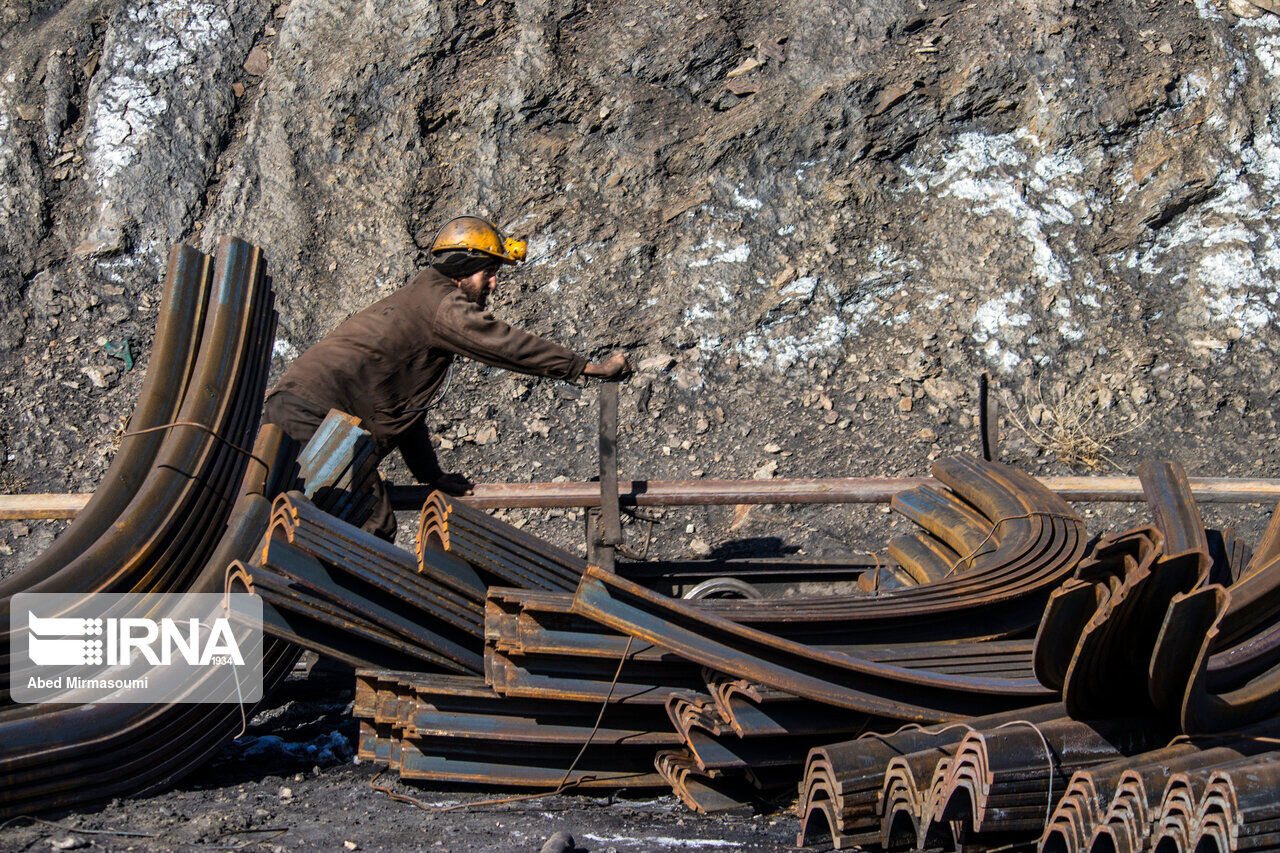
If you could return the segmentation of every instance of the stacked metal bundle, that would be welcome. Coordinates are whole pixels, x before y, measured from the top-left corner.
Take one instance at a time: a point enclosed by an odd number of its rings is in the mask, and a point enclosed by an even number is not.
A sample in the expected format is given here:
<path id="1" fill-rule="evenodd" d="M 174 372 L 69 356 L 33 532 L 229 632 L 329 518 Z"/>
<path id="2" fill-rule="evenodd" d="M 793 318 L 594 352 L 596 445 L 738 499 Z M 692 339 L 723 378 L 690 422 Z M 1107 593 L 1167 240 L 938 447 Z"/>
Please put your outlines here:
<path id="1" fill-rule="evenodd" d="M 495 587 L 488 594 L 485 621 L 485 673 L 494 688 L 505 695 L 534 699 L 559 699 L 632 705 L 643 704 L 661 708 L 672 694 L 704 689 L 700 667 L 648 644 L 633 642 L 628 650 L 627 638 L 613 633 L 572 613 L 570 595 Z M 627 662 L 619 671 L 625 653 Z"/>
<path id="2" fill-rule="evenodd" d="M 1025 718 L 992 728 L 975 719 L 964 722 L 967 734 L 906 747 L 896 756 L 880 742 L 852 742 L 847 779 L 832 764 L 830 749 L 812 751 L 801 788 L 802 841 L 828 833 L 837 846 L 856 845 L 895 849 L 1022 844 L 1039 837 L 1041 851 L 1114 853 L 1156 848 L 1164 853 L 1264 848 L 1280 837 L 1275 793 L 1263 794 L 1275 741 L 1274 709 L 1280 707 L 1279 642 L 1280 515 L 1278 511 L 1256 553 L 1231 535 L 1206 531 L 1179 465 L 1143 464 L 1140 478 L 1155 524 L 1102 538 L 1070 579 L 1051 595 L 1035 640 L 1034 671 L 1043 685 L 1060 691 L 1067 717 L 1047 722 Z M 1229 817 L 1241 781 L 1252 799 L 1245 818 Z M 932 494 L 920 499 L 943 517 L 957 512 Z M 924 546 L 899 544 L 894 549 L 903 566 Z M 1220 736 L 1178 740 L 1179 732 L 1221 731 Z M 867 793 L 881 779 L 880 797 L 872 808 Z"/>
<path id="3" fill-rule="evenodd" d="M 1280 787 L 1280 753 L 1275 752 L 1214 769 L 1198 805 L 1194 830 L 1189 836 L 1185 850 L 1209 853 L 1273 850 L 1280 847 L 1280 801 L 1276 800 Z"/>
<path id="4" fill-rule="evenodd" d="M 959 456 L 935 462 L 933 474 L 982 516 L 978 552 L 967 553 L 949 577 L 934 583 L 853 596 L 706 601 L 697 609 L 710 619 L 754 626 L 776 638 L 789 639 L 806 646 L 931 643 L 1023 637 L 1040 622 L 1046 598 L 1069 574 L 1084 553 L 1084 524 L 1068 505 L 1033 479 L 1006 466 Z M 622 633 L 643 622 L 649 631 L 675 615 L 665 599 L 592 571 L 578 590 L 573 609 Z M 693 659 L 718 670 L 717 660 L 728 657 L 746 664 L 749 658 L 728 648 L 716 654 L 700 654 Z M 909 506 L 911 493 L 895 497 L 894 508 Z M 993 546 L 994 530 L 1001 530 L 1001 542 Z M 654 604 L 654 611 L 640 615 L 649 605 L 638 599 Z M 946 713 L 921 718 L 946 719 Z M 636 588 L 637 602 L 626 591 Z M 828 701 L 821 695 L 811 695 L 818 701 Z M 628 601 L 610 601 L 624 595 Z M 692 624 L 692 634 L 702 629 Z"/>
<path id="5" fill-rule="evenodd" d="M 480 605 L 418 572 L 414 556 L 317 507 L 298 491 L 277 497 L 268 533 L 254 560 L 233 563 L 228 573 L 227 590 L 254 592 L 263 598 L 265 631 L 355 666 L 373 666 L 466 674 L 483 672 L 481 645 L 482 619 Z M 325 488 L 335 511 L 359 512 L 363 492 L 358 483 L 352 488 Z"/>
<path id="6" fill-rule="evenodd" d="M 879 844 L 883 836 L 915 843 L 920 816 L 929 800 L 934 770 L 950 758 L 967 732 L 976 727 L 986 731 L 1019 719 L 1037 723 L 1061 717 L 1061 705 L 1051 704 L 971 720 L 965 723 L 923 728 L 911 726 L 889 735 L 869 734 L 809 751 L 799 789 L 797 812 L 803 821 L 796 844 L 803 846 L 827 839 L 838 849 Z M 896 759 L 910 760 L 910 775 L 904 778 Z M 893 764 L 894 776 L 886 775 Z"/>
<path id="7" fill-rule="evenodd" d="M 1262 542 L 1235 582 L 1228 586 L 1214 583 L 1172 598 L 1152 659 L 1152 698 L 1160 709 L 1177 717 L 1186 732 L 1225 731 L 1273 716 L 1280 708 L 1280 506 L 1276 509 Z"/>
<path id="8" fill-rule="evenodd" d="M 171 254 L 166 289 L 153 363 L 138 408 L 143 424 L 131 424 L 131 431 L 155 430 L 127 438 L 106 477 L 103 499 L 95 498 L 44 556 L 0 584 L 4 611 L 15 592 L 112 592 L 184 590 L 216 543 L 250 460 L 240 448 L 253 444 L 276 319 L 258 248 L 224 237 L 215 263 L 190 247 L 176 247 Z"/>
<path id="9" fill-rule="evenodd" d="M 1037 636 L 1035 670 L 1042 684 L 1061 691 L 1070 714 L 1079 718 L 1118 713 L 1153 713 L 1176 720 L 1180 729 L 1189 733 L 1225 731 L 1268 718 L 1280 709 L 1280 574 L 1280 510 L 1275 515 L 1256 553 L 1230 535 L 1209 537 L 1192 498 L 1186 475 L 1176 463 L 1145 464 L 1139 470 L 1156 524 L 1105 538 L 1080 566 L 1074 578 L 1053 594 Z"/>
<path id="10" fill-rule="evenodd" d="M 961 741 L 922 811 L 917 842 L 922 849 L 930 838 L 945 839 L 951 843 L 985 846 L 1031 841 L 1040 837 L 1053 808 L 1066 791 L 1070 777 L 1076 770 L 1102 764 L 1143 751 L 1168 740 L 1169 734 L 1127 719 L 1086 722 L 1064 718 L 1039 724 L 1016 720 L 994 730 L 972 731 Z"/>
<path id="11" fill-rule="evenodd" d="M 1053 594 L 1038 633 L 1035 668 L 1042 683 L 1061 690 L 1069 713 L 1078 718 L 1152 711 L 1155 687 L 1147 682 L 1164 678 L 1170 673 L 1151 671 L 1151 661 L 1170 602 L 1207 581 L 1212 563 L 1206 533 L 1183 470 L 1177 463 L 1146 463 L 1139 472 L 1156 525 L 1104 538 L 1080 566 L 1074 578 Z"/>
<path id="12" fill-rule="evenodd" d="M 1040 843 L 1040 851 L 1138 851 L 1156 849 L 1186 853 L 1196 849 L 1228 851 L 1266 848 L 1274 843 L 1278 805 L 1276 799 L 1276 768 L 1280 768 L 1280 753 L 1272 752 L 1280 726 L 1273 720 L 1234 735 L 1183 742 L 1092 769 L 1090 780 L 1072 779 L 1072 792 L 1062 799 Z"/>
<path id="13" fill-rule="evenodd" d="M 1118 845 L 1136 850 L 1145 849 L 1162 797 L 1161 792 L 1174 774 L 1187 770 L 1210 769 L 1221 763 L 1234 761 L 1266 750 L 1265 739 L 1276 726 L 1269 724 L 1242 735 L 1192 741 L 1176 741 L 1168 746 L 1100 765 L 1074 774 L 1047 825 L 1039 843 L 1041 850 L 1056 853 L 1080 853 L 1095 844 Z"/>
<path id="14" fill-rule="evenodd" d="M 666 780 L 692 808 L 709 811 L 756 803 L 792 785 L 809 748 L 834 737 L 900 725 L 905 719 L 947 720 L 979 708 L 1022 708 L 1052 697 L 1033 680 L 1030 640 L 993 639 L 989 630 L 964 624 L 963 616 L 982 607 L 1002 612 L 996 636 L 1031 629 L 1054 581 L 1069 570 L 1083 546 L 1083 525 L 1066 506 L 1029 479 L 1000 466 L 957 458 L 938 465 L 956 491 L 936 494 L 967 495 L 977 508 L 948 522 L 983 525 L 951 536 L 939 522 L 930 529 L 973 545 L 955 576 L 928 586 L 883 594 L 780 601 L 673 601 L 570 558 L 482 514 L 437 495 L 423 509 L 418 559 L 419 572 L 466 598 L 485 590 L 484 679 L 410 678 L 390 670 L 364 672 L 364 688 L 386 700 L 360 704 L 366 754 L 398 767 L 403 778 L 545 784 L 573 758 L 563 746 L 585 744 L 604 704 L 603 727 L 627 746 L 627 761 L 646 753 L 647 771 L 635 777 L 626 765 L 627 785 Z M 600 603 L 598 587 L 641 603 L 686 631 L 654 631 L 654 622 Z M 504 752 L 495 741 L 531 742 L 554 735 L 561 747 Z M 468 715 L 451 734 L 439 703 Z M 576 595 L 561 592 L 573 573 L 584 573 Z M 779 635 L 793 633 L 826 641 L 810 646 Z M 423 725 L 423 702 L 435 708 L 432 726 Z M 594 739 L 581 761 L 599 761 Z M 924 639 L 907 645 L 893 641 L 903 633 Z M 508 579 L 520 581 L 526 588 L 490 586 Z"/>
<path id="15" fill-rule="evenodd" d="M 519 700 L 496 693 L 482 678 L 371 670 L 358 671 L 354 714 L 360 721 L 359 757 L 394 768 L 404 780 L 444 783 L 475 783 L 508 787 L 651 787 L 663 783 L 652 767 L 654 751 L 678 741 L 655 706 L 612 708 L 607 719 L 597 728 L 599 703 L 563 699 Z M 591 746 L 573 763 L 589 740 Z"/>
<path id="16" fill-rule="evenodd" d="M 227 555 L 243 554 L 260 533 L 261 507 L 292 461 L 293 451 L 278 430 L 264 429 L 253 444 L 252 459 L 242 450 L 255 436 L 276 319 L 259 249 L 224 237 L 215 262 L 188 247 L 176 247 L 171 254 L 156 345 L 131 429 L 154 431 L 126 438 L 101 490 L 65 534 L 37 562 L 0 585 L 5 612 L 15 592 L 219 592 Z M 160 705 L 107 705 L 9 706 L 0 711 L 0 817 L 162 788 L 193 768 L 228 738 L 240 721 L 240 707 L 174 704 Z M 283 644 L 271 644 L 263 651 L 267 680 L 279 678 L 293 664 L 294 652 Z"/>
<path id="17" fill-rule="evenodd" d="M 424 565 L 434 562 L 433 552 L 442 552 L 469 564 L 485 586 L 507 586 L 527 589 L 572 592 L 586 568 L 585 561 L 491 516 L 486 512 L 449 499 L 435 491 L 423 506 L 420 516 L 418 554 Z"/>

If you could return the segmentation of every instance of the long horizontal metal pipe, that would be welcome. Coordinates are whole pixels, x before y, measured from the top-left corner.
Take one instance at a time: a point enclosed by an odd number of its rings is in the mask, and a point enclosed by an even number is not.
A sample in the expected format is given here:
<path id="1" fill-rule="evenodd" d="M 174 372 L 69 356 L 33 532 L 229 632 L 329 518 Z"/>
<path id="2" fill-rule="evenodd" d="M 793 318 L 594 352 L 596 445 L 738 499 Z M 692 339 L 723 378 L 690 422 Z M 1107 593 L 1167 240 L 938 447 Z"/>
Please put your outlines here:
<path id="1" fill-rule="evenodd" d="M 933 481 L 923 477 L 872 478 L 874 477 L 749 480 L 621 481 L 618 486 L 622 505 L 651 506 L 761 504 L 803 504 L 888 503 L 895 495 Z M 598 507 L 600 488 L 597 482 L 477 483 L 472 496 L 457 499 L 477 508 L 509 508 Z M 1038 477 L 1040 482 L 1065 500 L 1089 502 L 1140 502 L 1145 500 L 1138 476 L 1132 477 Z M 1280 501 L 1280 479 L 1188 478 L 1196 501 L 1228 503 L 1264 503 Z M 424 486 L 391 486 L 390 493 L 395 509 L 418 509 L 432 490 Z"/>
<path id="2" fill-rule="evenodd" d="M 635 506 L 689 506 L 754 504 L 825 504 L 888 503 L 895 495 L 932 481 L 924 477 L 872 478 L 874 477 L 750 480 L 621 481 L 619 485 L 621 504 Z M 474 494 L 457 500 L 478 508 L 567 508 L 599 506 L 599 484 L 595 482 L 540 482 L 532 483 L 483 483 L 475 485 Z M 1085 477 L 1061 476 L 1038 478 L 1041 483 L 1067 501 L 1086 502 L 1140 502 L 1144 499 L 1139 477 Z M 1194 498 L 1201 502 L 1234 503 L 1267 503 L 1280 500 L 1280 478 L 1226 478 L 1190 477 L 1189 481 Z M 73 518 L 91 497 L 87 494 L 0 495 L 0 520 Z M 428 486 L 389 486 L 394 509 L 402 511 L 419 510 L 432 490 Z"/>

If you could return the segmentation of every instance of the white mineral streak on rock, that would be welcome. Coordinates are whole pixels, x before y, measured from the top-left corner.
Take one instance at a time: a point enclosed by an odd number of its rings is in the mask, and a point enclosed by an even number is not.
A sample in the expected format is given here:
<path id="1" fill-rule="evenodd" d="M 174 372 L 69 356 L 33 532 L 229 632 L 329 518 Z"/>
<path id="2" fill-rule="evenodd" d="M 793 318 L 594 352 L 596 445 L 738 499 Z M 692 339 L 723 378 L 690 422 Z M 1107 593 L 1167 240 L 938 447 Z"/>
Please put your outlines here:
<path id="1" fill-rule="evenodd" d="M 741 192 L 742 187 L 735 187 L 733 190 L 733 202 L 735 206 L 744 209 L 755 211 L 760 210 L 763 206 L 763 202 L 756 198 L 743 196 Z"/>
<path id="2" fill-rule="evenodd" d="M 11 81 L 5 80 L 6 87 L 0 87 L 0 233 L 16 230 L 11 223 L 18 205 L 17 189 L 10 177 L 17 174 L 17 156 L 14 141 L 10 138 L 12 129 L 10 118 L 12 107 L 7 85 Z"/>
<path id="3" fill-rule="evenodd" d="M 1275 320 L 1274 308 L 1253 297 L 1271 292 L 1270 304 L 1274 307 L 1275 281 L 1266 282 L 1255 264 L 1252 251 L 1237 249 L 1206 257 L 1197 265 L 1192 278 L 1201 285 L 1206 306 L 1212 319 L 1219 322 L 1231 323 L 1248 333 L 1262 328 Z"/>
<path id="4" fill-rule="evenodd" d="M 755 365 L 769 364 L 779 370 L 785 370 L 814 356 L 838 347 L 849 333 L 849 325 L 837 315 L 829 315 L 821 319 L 810 333 L 798 335 L 787 334 L 772 328 L 747 334 L 734 349 L 743 357 Z"/>
<path id="5" fill-rule="evenodd" d="M 737 848 L 742 846 L 741 842 L 711 839 L 685 839 L 670 837 L 633 837 L 621 835 L 612 835 L 604 836 L 588 833 L 582 837 L 594 842 L 608 844 L 620 843 L 637 844 L 641 845 L 642 849 L 650 849 L 654 846 L 676 848 Z"/>
<path id="6" fill-rule="evenodd" d="M 90 239 L 108 248 L 118 248 L 119 232 L 129 218 L 139 223 L 144 253 L 154 250 L 154 243 L 175 238 L 189 223 L 217 151 L 216 140 L 231 109 L 230 94 L 221 88 L 209 64 L 235 61 L 238 37 L 232 24 L 240 4 L 174 0 L 150 3 L 136 2 L 120 7 L 113 17 L 104 44 L 101 63 L 89 90 L 85 178 L 96 191 L 100 218 L 89 227 Z"/>
<path id="7" fill-rule="evenodd" d="M 813 276 L 805 276 L 796 279 L 779 289 L 778 296 L 784 302 L 794 300 L 806 300 L 811 299 L 819 279 Z"/>
<path id="8" fill-rule="evenodd" d="M 1195 5 L 1200 17 L 1205 20 L 1214 21 L 1221 20 L 1221 14 L 1217 11 L 1215 0 L 1195 0 Z"/>
<path id="9" fill-rule="evenodd" d="M 811 275 L 802 276 L 779 289 L 778 317 L 761 329 L 748 332 L 733 348 L 738 355 L 752 365 L 764 365 L 783 371 L 841 347 L 851 335 L 856 335 L 866 323 L 876 320 L 883 324 L 894 325 L 909 322 L 909 315 L 887 316 L 884 311 L 887 301 L 900 285 L 904 273 L 920 269 L 920 260 L 902 258 L 891 246 L 880 244 L 868 255 L 873 268 L 862 277 L 856 300 L 845 301 L 831 284 Z"/>
<path id="10" fill-rule="evenodd" d="M 966 132 L 955 137 L 939 155 L 940 168 L 928 165 L 905 168 L 916 191 L 968 201 L 975 217 L 1004 216 L 1014 221 L 1017 233 L 1029 244 L 1034 282 L 1047 287 L 1064 285 L 1072 280 L 1068 266 L 1048 242 L 1057 226 L 1089 223 L 1088 197 L 1077 185 L 1085 168 L 1078 158 L 1066 150 L 1041 153 L 1030 162 L 1018 143 L 1038 149 L 1039 141 L 1025 129 L 1014 133 L 993 136 L 977 132 Z M 980 343 L 997 333 L 979 325 L 974 334 Z M 1006 352 L 999 357 L 1005 366 L 1018 357 Z M 986 322 L 995 317 L 984 314 L 975 320 Z"/>
<path id="11" fill-rule="evenodd" d="M 743 263 L 750 257 L 750 246 L 742 244 L 729 249 L 724 241 L 714 240 L 695 247 L 692 251 L 697 252 L 713 246 L 725 250 L 709 258 L 696 259 L 688 263 L 689 268 L 700 268 L 719 263 Z"/>
<path id="12" fill-rule="evenodd" d="M 973 319 L 973 338 L 981 344 L 992 338 L 998 338 L 1010 327 L 1024 327 L 1030 324 L 1032 317 L 1026 313 L 1010 313 L 1011 306 L 1021 304 L 1023 300 L 1022 293 L 1010 292 L 987 301 L 975 311 Z"/>
<path id="13" fill-rule="evenodd" d="M 1184 287 L 1188 302 L 1181 313 L 1185 321 L 1195 325 L 1215 324 L 1235 327 L 1247 334 L 1276 323 L 1280 258 L 1277 248 L 1280 216 L 1271 201 L 1280 191 L 1280 149 L 1275 140 L 1275 128 L 1269 120 L 1258 127 L 1248 145 L 1232 139 L 1227 148 L 1238 159 L 1239 167 L 1223 169 L 1209 201 L 1187 212 L 1160 234 L 1148 251 L 1131 259 L 1146 272 L 1168 257 L 1191 257 L 1192 263 L 1174 264 L 1190 272 L 1177 275 L 1171 281 Z M 1270 15 L 1240 24 L 1242 38 L 1251 43 L 1252 53 L 1275 87 L 1280 81 L 1280 22 Z M 1211 86 L 1207 75 L 1195 72 L 1187 75 L 1186 94 L 1205 94 Z M 1221 250 L 1205 255 L 1201 250 L 1217 247 Z M 1243 55 L 1237 65 L 1245 65 Z"/>

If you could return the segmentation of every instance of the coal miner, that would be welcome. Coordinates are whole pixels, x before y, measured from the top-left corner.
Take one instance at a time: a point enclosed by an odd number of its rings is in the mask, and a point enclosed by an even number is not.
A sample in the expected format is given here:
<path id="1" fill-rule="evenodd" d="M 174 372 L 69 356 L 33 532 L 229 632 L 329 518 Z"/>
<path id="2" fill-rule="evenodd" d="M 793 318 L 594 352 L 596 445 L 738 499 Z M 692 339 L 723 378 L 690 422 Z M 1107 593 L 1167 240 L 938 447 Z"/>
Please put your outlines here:
<path id="1" fill-rule="evenodd" d="M 303 444 L 310 439 L 331 407 L 358 417 L 374 438 L 380 459 L 397 448 L 416 479 L 452 494 L 465 494 L 472 486 L 466 477 L 441 470 L 425 424 L 426 413 L 447 389 L 455 356 L 464 356 L 502 369 L 571 381 L 582 375 L 609 379 L 623 376 L 630 368 L 623 354 L 615 352 L 603 363 L 594 363 L 562 346 L 511 326 L 486 311 L 487 298 L 497 290 L 499 268 L 525 259 L 526 243 L 504 238 L 493 224 L 479 217 L 463 216 L 446 223 L 431 246 L 432 263 L 396 292 L 347 319 L 322 340 L 298 357 L 267 396 L 263 418 Z M 393 542 L 397 524 L 384 482 L 375 481 L 375 508 L 364 529 Z"/>

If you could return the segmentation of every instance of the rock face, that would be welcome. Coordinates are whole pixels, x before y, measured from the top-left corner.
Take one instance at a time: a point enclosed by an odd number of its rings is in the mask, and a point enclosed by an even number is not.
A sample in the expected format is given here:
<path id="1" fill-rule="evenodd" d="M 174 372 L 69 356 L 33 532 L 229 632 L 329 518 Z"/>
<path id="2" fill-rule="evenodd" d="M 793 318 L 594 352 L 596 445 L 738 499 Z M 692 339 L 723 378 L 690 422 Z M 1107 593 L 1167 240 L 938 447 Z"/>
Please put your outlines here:
<path id="1" fill-rule="evenodd" d="M 127 341 L 144 368 L 166 244 L 186 239 L 208 250 L 223 232 L 265 245 L 281 308 L 278 368 L 348 314 L 398 286 L 422 262 L 437 227 L 457 213 L 477 212 L 530 239 L 530 262 L 505 276 L 498 314 L 595 356 L 623 346 L 644 368 L 623 394 L 627 473 L 657 477 L 748 476 L 772 462 L 774 476 L 925 471 L 928 455 L 972 446 L 975 375 L 988 370 L 1007 393 L 1005 459 L 1033 467 L 1104 459 L 1066 455 L 1054 432 L 1072 409 L 1126 470 L 1138 454 L 1179 454 L 1193 473 L 1275 475 L 1278 283 L 1280 19 L 1242 0 L 1043 2 L 728 3 L 596 0 L 181 2 L 174 0 L 23 0 L 0 13 L 0 477 L 33 490 L 91 489 L 110 456 L 111 434 L 130 409 L 141 377 L 106 350 Z M 472 368 L 461 372 L 434 418 L 446 461 L 479 479 L 583 477 L 593 469 L 593 391 Z"/>

